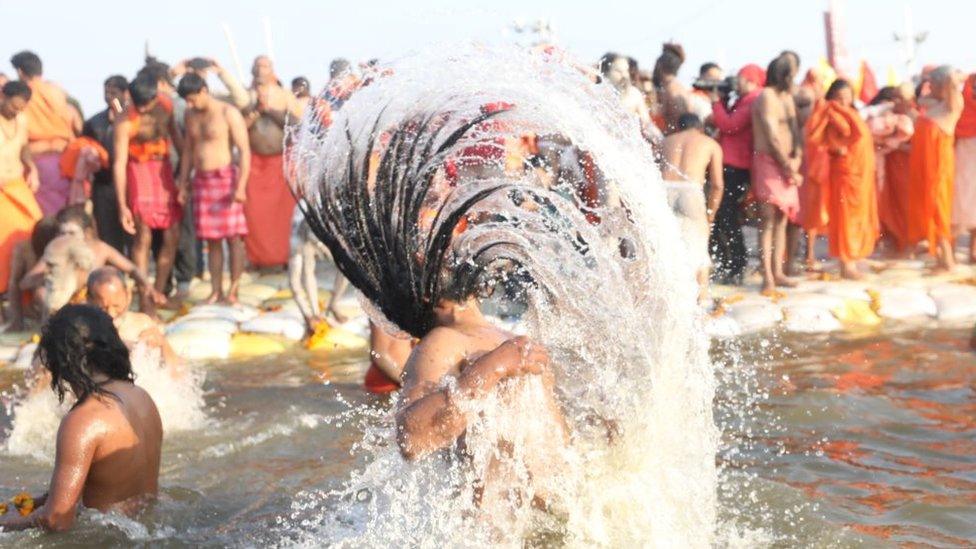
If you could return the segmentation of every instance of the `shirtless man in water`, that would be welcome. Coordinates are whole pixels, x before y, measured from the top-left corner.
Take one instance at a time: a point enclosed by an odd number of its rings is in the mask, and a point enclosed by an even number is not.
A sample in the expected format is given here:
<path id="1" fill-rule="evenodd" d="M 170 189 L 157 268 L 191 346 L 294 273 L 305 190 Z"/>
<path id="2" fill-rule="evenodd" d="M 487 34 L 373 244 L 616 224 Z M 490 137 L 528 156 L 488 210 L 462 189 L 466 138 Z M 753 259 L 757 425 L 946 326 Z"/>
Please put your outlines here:
<path id="1" fill-rule="evenodd" d="M 11 531 L 37 527 L 53 531 L 65 531 L 73 526 L 79 504 L 102 511 L 136 512 L 146 501 L 157 493 L 163 431 L 158 411 L 148 392 L 134 385 L 128 351 L 115 329 L 109 316 L 94 307 L 83 305 L 68 305 L 53 316 L 45 327 L 38 348 L 38 358 L 52 376 L 52 387 L 60 399 L 69 391 L 77 398 L 77 402 L 62 420 L 58 431 L 54 470 L 48 492 L 35 499 L 36 510 L 26 517 L 12 512 L 0 518 L 0 530 Z"/>
<path id="2" fill-rule="evenodd" d="M 669 204 L 678 217 L 684 239 L 695 261 L 696 275 L 700 288 L 700 299 L 704 299 L 707 292 L 710 263 L 708 244 L 710 229 L 722 199 L 724 188 L 721 148 L 718 143 L 704 133 L 702 121 L 694 113 L 685 113 L 679 117 L 677 132 L 668 136 L 663 143 L 662 170 L 667 187 Z M 708 198 L 706 207 L 704 187 L 708 176 Z"/>
<path id="3" fill-rule="evenodd" d="M 545 434 L 531 438 L 531 447 L 524 452 L 525 466 L 535 480 L 558 472 L 558 450 L 568 443 L 568 427 L 554 395 L 554 380 L 546 350 L 524 337 L 517 337 L 492 325 L 482 314 L 474 296 L 458 301 L 441 299 L 434 309 L 435 327 L 423 337 L 408 359 L 403 374 L 403 398 L 396 416 L 398 445 L 404 457 L 414 460 L 460 443 L 463 452 L 464 436 L 471 416 L 468 407 L 471 401 L 488 398 L 491 393 L 506 390 L 514 379 L 540 376 L 545 395 L 539 403 L 545 410 Z M 494 490 L 486 494 L 484 489 L 498 480 L 499 470 L 506 465 L 495 459 L 475 493 L 478 501 L 484 505 L 484 498 L 497 499 L 499 492 Z M 498 443 L 500 455 L 510 454 L 511 442 L 500 438 Z M 453 387 L 445 388 L 444 381 L 449 375 L 457 380 Z M 545 507 L 539 491 L 533 505 Z M 501 494 L 505 493 L 505 482 L 501 480 Z"/>
<path id="4" fill-rule="evenodd" d="M 110 266 L 106 266 L 92 271 L 88 277 L 86 286 L 88 303 L 102 310 L 111 317 L 121 339 L 130 349 L 140 343 L 159 349 L 165 366 L 174 368 L 175 373 L 182 372 L 183 361 L 168 343 L 159 324 L 146 314 L 129 310 L 131 299 L 131 294 L 120 271 Z"/>

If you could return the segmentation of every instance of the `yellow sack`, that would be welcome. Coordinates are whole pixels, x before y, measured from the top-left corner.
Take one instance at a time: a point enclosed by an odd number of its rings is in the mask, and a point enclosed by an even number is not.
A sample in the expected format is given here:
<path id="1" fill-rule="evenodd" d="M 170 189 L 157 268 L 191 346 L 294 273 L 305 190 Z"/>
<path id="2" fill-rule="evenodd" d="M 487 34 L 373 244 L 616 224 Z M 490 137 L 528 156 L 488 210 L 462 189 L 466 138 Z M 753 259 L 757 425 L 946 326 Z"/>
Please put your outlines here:
<path id="1" fill-rule="evenodd" d="M 848 326 L 855 327 L 873 327 L 881 324 L 882 320 L 871 307 L 871 303 L 861 300 L 849 299 L 845 301 L 843 306 L 837 307 L 831 310 L 835 317 L 842 323 Z"/>

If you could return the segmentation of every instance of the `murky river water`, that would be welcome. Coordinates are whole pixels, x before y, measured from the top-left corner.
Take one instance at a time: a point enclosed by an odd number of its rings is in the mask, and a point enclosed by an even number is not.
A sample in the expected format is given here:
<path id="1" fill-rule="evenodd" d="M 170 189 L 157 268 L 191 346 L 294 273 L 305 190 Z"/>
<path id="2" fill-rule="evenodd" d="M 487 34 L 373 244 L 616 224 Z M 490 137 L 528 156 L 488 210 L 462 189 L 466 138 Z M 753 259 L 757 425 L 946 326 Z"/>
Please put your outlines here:
<path id="1" fill-rule="evenodd" d="M 971 546 L 976 544 L 976 356 L 968 347 L 969 331 L 964 329 L 938 329 L 855 336 L 757 337 L 712 348 L 722 378 L 714 409 L 724 432 L 719 535 L 720 545 L 828 546 L 873 546 L 904 543 L 926 546 Z M 388 406 L 389 400 L 365 394 L 358 385 L 364 366 L 362 356 L 324 358 L 297 354 L 267 359 L 207 366 L 207 426 L 166 436 L 159 505 L 137 520 L 86 512 L 74 531 L 66 534 L 0 534 L 0 547 L 23 542 L 46 547 L 113 544 L 251 546 L 278 542 L 295 493 L 303 489 L 336 487 L 362 459 L 349 451 L 360 435 L 351 409 Z M 51 464 L 44 460 L 1 453 L 0 458 L 0 497 L 6 498 L 23 489 L 44 490 Z M 0 368 L 0 391 L 20 381 L 21 372 Z M 0 410 L 0 429 L 9 429 L 12 418 Z"/>

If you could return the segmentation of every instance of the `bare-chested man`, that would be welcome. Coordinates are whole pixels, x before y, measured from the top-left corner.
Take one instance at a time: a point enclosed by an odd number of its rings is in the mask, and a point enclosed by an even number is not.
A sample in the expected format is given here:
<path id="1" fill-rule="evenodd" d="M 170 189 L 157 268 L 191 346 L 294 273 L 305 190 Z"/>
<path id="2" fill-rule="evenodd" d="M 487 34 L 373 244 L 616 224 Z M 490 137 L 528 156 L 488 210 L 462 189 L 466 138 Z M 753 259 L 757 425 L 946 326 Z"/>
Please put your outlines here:
<path id="1" fill-rule="evenodd" d="M 249 233 L 244 211 L 251 157 L 246 127 L 242 116 L 234 107 L 211 97 L 205 80 L 197 74 L 190 73 L 184 76 L 179 83 L 179 95 L 187 101 L 186 121 L 186 134 L 179 183 L 181 204 L 192 193 L 195 228 L 197 238 L 208 240 L 208 262 L 211 275 L 212 293 L 208 299 L 209 303 L 225 300 L 223 288 L 223 242 L 226 241 L 230 252 L 231 283 L 225 298 L 229 302 L 236 302 L 240 278 L 244 268 L 244 236 Z M 236 147 L 241 166 L 234 166 L 232 150 Z M 269 204 L 265 207 L 280 207 L 280 204 Z M 192 185 L 190 181 L 191 169 L 193 173 Z"/>
<path id="2" fill-rule="evenodd" d="M 796 219 L 799 209 L 798 187 L 803 180 L 799 172 L 802 159 L 802 143 L 791 86 L 797 70 L 793 62 L 788 56 L 779 56 L 772 61 L 767 70 L 766 86 L 752 108 L 754 153 L 752 173 L 754 193 L 761 204 L 762 225 L 760 238 L 762 250 L 763 292 L 768 294 L 774 292 L 777 286 L 796 286 L 796 282 L 784 273 L 787 248 L 786 230 L 788 222 Z"/>
<path id="3" fill-rule="evenodd" d="M 107 266 L 93 270 L 89 275 L 86 283 L 88 303 L 102 310 L 111 317 L 121 339 L 130 349 L 141 342 L 150 348 L 159 349 L 164 366 L 172 368 L 177 372 L 182 372 L 183 361 L 169 345 L 159 324 L 148 315 L 130 310 L 131 294 L 121 272 L 113 267 Z"/>
<path id="4" fill-rule="evenodd" d="M 134 513 L 157 493 L 163 430 L 157 409 L 148 393 L 134 385 L 128 350 L 119 337 L 110 317 L 99 309 L 86 305 L 68 305 L 53 316 L 45 327 L 38 348 L 38 358 L 51 375 L 53 388 L 61 401 L 69 390 L 78 401 L 62 420 L 58 431 L 54 470 L 48 492 L 34 500 L 38 508 L 26 517 L 13 513 L 0 518 L 0 529 L 7 531 L 38 527 L 55 531 L 69 530 L 74 523 L 79 504 L 105 512 Z"/>
<path id="5" fill-rule="evenodd" d="M 458 300 L 441 299 L 434 308 L 435 327 L 425 335 L 410 356 L 403 372 L 403 397 L 396 415 L 398 445 L 406 459 L 418 459 L 442 449 L 456 448 L 461 444 L 468 425 L 471 401 L 486 398 L 497 391 L 504 400 L 514 378 L 539 376 L 543 387 L 538 403 L 545 411 L 526 421 L 544 425 L 543 431 L 520 454 L 524 460 L 524 466 L 536 482 L 558 470 L 558 450 L 568 442 L 568 432 L 563 415 L 554 396 L 554 379 L 545 350 L 524 337 L 515 337 L 490 323 L 481 312 L 476 299 L 472 296 Z M 454 376 L 456 383 L 445 388 L 444 380 Z M 496 466 L 490 466 L 488 476 L 497 475 Z M 491 499 L 497 498 L 497 491 L 483 496 Z M 492 478 L 485 478 L 485 485 L 492 485 Z M 504 480 L 498 485 L 504 490 Z"/>
<path id="6" fill-rule="evenodd" d="M 120 221 L 124 230 L 135 236 L 132 245 L 132 258 L 141 272 L 148 272 L 152 233 L 155 228 L 162 231 L 162 245 L 156 259 L 155 289 L 159 292 L 164 291 L 172 269 L 178 244 L 182 211 L 179 204 L 170 156 L 170 151 L 183 145 L 170 97 L 158 92 L 158 84 L 155 78 L 147 74 L 137 76 L 129 85 L 130 104 L 122 116 L 117 117 L 114 130 L 114 155 L 113 174 L 119 203 Z"/>
<path id="7" fill-rule="evenodd" d="M 601 74 L 620 94 L 621 103 L 627 112 L 636 116 L 642 129 L 646 132 L 651 124 L 649 110 L 639 89 L 634 86 L 630 78 L 629 63 L 627 57 L 614 53 L 607 53 L 601 58 L 600 67 Z"/>
<path id="8" fill-rule="evenodd" d="M 251 104 L 244 111 L 251 151 L 251 170 L 247 185 L 247 199 L 244 210 L 249 230 L 245 240 L 248 259 L 253 267 L 279 267 L 287 264 L 289 257 L 289 242 L 291 223 L 295 202 L 285 179 L 283 167 L 283 151 L 286 122 L 301 115 L 300 106 L 290 91 L 283 88 L 275 73 L 270 57 L 260 56 L 255 59 L 252 69 Z"/>
<path id="9" fill-rule="evenodd" d="M 679 220 L 682 234 L 695 263 L 697 280 L 700 287 L 700 299 L 704 299 L 707 293 L 710 262 L 708 246 L 710 227 L 720 206 L 724 189 L 722 162 L 723 157 L 720 145 L 704 133 L 702 121 L 694 113 L 685 113 L 678 118 L 678 131 L 670 135 L 664 140 L 662 158 L 662 171 L 667 187 L 669 203 Z M 708 198 L 706 207 L 704 184 L 708 181 Z"/>
<path id="10" fill-rule="evenodd" d="M 684 49 L 678 44 L 665 43 L 661 55 L 656 59 L 652 78 L 661 107 L 661 114 L 665 123 L 664 133 L 666 134 L 676 131 L 678 119 L 681 115 L 689 111 L 689 90 L 677 79 L 677 74 L 685 59 Z"/>

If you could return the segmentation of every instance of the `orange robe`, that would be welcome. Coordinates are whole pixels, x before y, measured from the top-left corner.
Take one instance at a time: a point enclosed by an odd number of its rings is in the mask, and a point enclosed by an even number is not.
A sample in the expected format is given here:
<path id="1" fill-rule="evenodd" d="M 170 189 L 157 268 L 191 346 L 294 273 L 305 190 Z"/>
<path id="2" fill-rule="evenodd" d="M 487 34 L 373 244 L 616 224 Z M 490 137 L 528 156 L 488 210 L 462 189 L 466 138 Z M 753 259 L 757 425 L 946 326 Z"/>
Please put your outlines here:
<path id="1" fill-rule="evenodd" d="M 906 228 L 908 240 L 912 245 L 923 240 L 928 240 L 930 254 L 935 254 L 938 241 L 951 238 L 951 217 L 953 197 L 954 163 L 954 136 L 945 132 L 931 119 L 923 115 L 916 120 L 915 132 L 912 140 L 909 164 L 908 212 Z"/>
<path id="2" fill-rule="evenodd" d="M 874 143 L 869 129 L 856 110 L 834 101 L 825 101 L 817 106 L 807 124 L 807 135 L 809 143 L 822 148 L 830 153 L 828 196 L 829 216 L 830 221 L 828 233 L 831 254 L 843 261 L 853 261 L 867 257 L 874 250 L 879 228 L 876 193 Z"/>
<path id="3" fill-rule="evenodd" d="M 282 155 L 262 155 L 251 153 L 251 170 L 246 188 L 247 199 L 244 204 L 244 212 L 247 223 L 248 233 L 245 237 L 246 252 L 250 263 L 255 267 L 269 267 L 287 265 L 290 249 L 291 222 L 296 202 L 285 178 Z"/>
<path id="4" fill-rule="evenodd" d="M 0 182 L 0 219 L 4 220 L 0 224 L 0 292 L 6 292 L 9 283 L 17 282 L 9 280 L 12 256 L 13 250 L 17 243 L 29 239 L 34 226 L 42 215 L 33 193 L 22 178 L 10 181 Z"/>
<path id="5" fill-rule="evenodd" d="M 28 121 L 28 131 L 29 141 L 62 140 L 66 143 L 75 137 L 70 124 L 71 117 L 67 97 L 63 90 L 55 84 L 37 79 L 29 83 L 32 93 L 31 98 L 28 102 L 25 111 Z"/>
<path id="6" fill-rule="evenodd" d="M 885 182 L 879 197 L 879 217 L 883 233 L 889 237 L 898 251 L 906 251 L 913 243 L 908 236 L 908 213 L 911 181 L 909 174 L 910 153 L 906 150 L 897 149 L 884 155 L 884 174 Z"/>
<path id="7" fill-rule="evenodd" d="M 810 119 L 808 119 L 807 125 L 804 129 L 804 153 L 802 171 L 804 178 L 803 184 L 798 189 L 800 208 L 798 223 L 805 231 L 825 233 L 829 222 L 829 180 L 830 158 L 823 146 L 810 141 L 808 128 Z M 815 106 L 814 110 L 822 105 L 825 101 L 820 99 Z"/>

